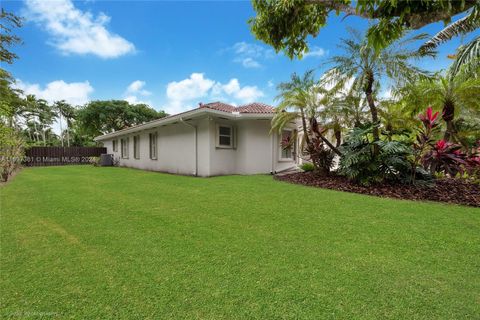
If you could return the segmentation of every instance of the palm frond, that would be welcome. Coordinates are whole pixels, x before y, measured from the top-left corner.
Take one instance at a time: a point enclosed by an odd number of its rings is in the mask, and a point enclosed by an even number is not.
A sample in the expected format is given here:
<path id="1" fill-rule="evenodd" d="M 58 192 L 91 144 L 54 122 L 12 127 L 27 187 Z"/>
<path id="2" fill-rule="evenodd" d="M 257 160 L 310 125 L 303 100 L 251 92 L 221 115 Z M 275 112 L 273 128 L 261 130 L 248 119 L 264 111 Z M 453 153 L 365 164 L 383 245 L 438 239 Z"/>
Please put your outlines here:
<path id="1" fill-rule="evenodd" d="M 433 37 L 428 41 L 420 47 L 419 52 L 427 52 L 434 49 L 443 43 L 451 39 L 456 36 L 466 34 L 474 31 L 480 27 L 480 4 L 477 4 L 468 15 L 452 23 L 439 32 Z"/>
<path id="2" fill-rule="evenodd" d="M 473 70 L 480 66 L 480 36 L 478 36 L 465 46 L 460 48 L 457 53 L 456 58 L 450 68 L 449 72 L 454 76 L 459 73 L 462 68 L 467 69 L 466 71 L 470 73 Z"/>

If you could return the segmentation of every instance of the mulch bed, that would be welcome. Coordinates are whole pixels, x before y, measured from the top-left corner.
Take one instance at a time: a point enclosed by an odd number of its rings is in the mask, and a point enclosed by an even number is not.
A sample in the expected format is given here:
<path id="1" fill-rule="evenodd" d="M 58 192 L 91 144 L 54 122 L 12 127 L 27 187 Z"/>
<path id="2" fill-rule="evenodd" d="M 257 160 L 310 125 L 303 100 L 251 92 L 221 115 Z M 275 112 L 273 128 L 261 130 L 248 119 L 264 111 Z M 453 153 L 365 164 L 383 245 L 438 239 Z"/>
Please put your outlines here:
<path id="1" fill-rule="evenodd" d="M 457 179 L 440 179 L 430 185 L 418 186 L 386 183 L 366 187 L 351 182 L 344 177 L 333 175 L 326 176 L 316 174 L 312 172 L 303 172 L 276 176 L 275 179 L 282 181 L 309 186 L 370 195 L 384 197 L 413 200 L 424 200 L 450 203 L 480 207 L 480 185 Z"/>

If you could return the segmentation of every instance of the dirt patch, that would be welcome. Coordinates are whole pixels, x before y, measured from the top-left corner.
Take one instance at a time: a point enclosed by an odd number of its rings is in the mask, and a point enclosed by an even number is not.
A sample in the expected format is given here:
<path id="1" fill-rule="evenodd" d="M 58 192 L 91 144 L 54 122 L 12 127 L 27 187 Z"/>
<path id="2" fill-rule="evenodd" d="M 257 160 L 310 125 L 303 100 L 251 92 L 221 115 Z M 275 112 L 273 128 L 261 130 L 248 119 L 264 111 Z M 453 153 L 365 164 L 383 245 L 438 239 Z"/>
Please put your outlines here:
<path id="1" fill-rule="evenodd" d="M 344 177 L 334 175 L 326 176 L 320 175 L 310 172 L 302 172 L 279 176 L 275 176 L 275 179 L 282 181 L 309 186 L 349 192 L 392 198 L 414 200 L 424 200 L 467 205 L 469 206 L 480 207 L 480 185 L 457 179 L 440 179 L 431 185 L 425 186 L 419 186 L 385 183 L 367 187 L 353 183 Z"/>

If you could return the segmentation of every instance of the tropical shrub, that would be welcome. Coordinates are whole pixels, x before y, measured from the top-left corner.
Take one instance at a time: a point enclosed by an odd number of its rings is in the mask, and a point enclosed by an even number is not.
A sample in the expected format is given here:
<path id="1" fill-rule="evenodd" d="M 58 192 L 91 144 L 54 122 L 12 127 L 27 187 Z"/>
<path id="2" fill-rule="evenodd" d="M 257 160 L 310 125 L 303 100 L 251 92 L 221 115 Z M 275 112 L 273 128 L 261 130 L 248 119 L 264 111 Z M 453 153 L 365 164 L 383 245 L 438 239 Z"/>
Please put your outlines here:
<path id="1" fill-rule="evenodd" d="M 416 138 L 412 145 L 413 149 L 413 156 L 411 162 L 411 172 L 412 174 L 411 179 L 412 183 L 415 183 L 418 170 L 417 170 L 421 164 L 422 160 L 432 144 L 434 140 L 434 136 L 439 130 L 439 124 L 437 121 L 439 112 L 433 113 L 432 107 L 428 107 L 425 113 L 419 115 L 422 125 L 418 130 Z"/>
<path id="2" fill-rule="evenodd" d="M 14 129 L 0 124 L 0 179 L 3 181 L 7 181 L 13 172 L 20 166 L 24 156 L 24 141 L 19 133 Z"/>
<path id="3" fill-rule="evenodd" d="M 438 141 L 433 145 L 431 149 L 424 157 L 422 161 L 425 168 L 429 170 L 431 173 L 438 172 L 443 172 L 448 175 L 452 177 L 462 170 L 462 166 L 466 166 L 465 155 L 461 149 L 461 145 L 460 145 L 445 141 L 443 139 Z"/>
<path id="4" fill-rule="evenodd" d="M 305 172 L 309 172 L 314 170 L 314 165 L 311 163 L 307 162 L 300 164 L 300 169 L 301 169 Z"/>
<path id="5" fill-rule="evenodd" d="M 333 166 L 333 162 L 335 155 L 333 151 L 329 148 L 325 146 L 324 142 L 320 139 L 312 136 L 310 143 L 307 145 L 306 150 L 310 159 L 307 160 L 311 161 L 315 169 L 324 174 L 328 174 Z"/>
<path id="6" fill-rule="evenodd" d="M 412 156 L 413 152 L 412 148 L 406 143 L 401 141 L 386 141 L 382 140 L 374 141 L 372 133 L 373 127 L 372 124 L 354 128 L 348 136 L 341 148 L 342 154 L 339 167 L 339 174 L 343 175 L 354 181 L 364 185 L 369 185 L 386 181 L 390 181 L 405 182 L 410 180 L 412 167 L 408 159 Z"/>

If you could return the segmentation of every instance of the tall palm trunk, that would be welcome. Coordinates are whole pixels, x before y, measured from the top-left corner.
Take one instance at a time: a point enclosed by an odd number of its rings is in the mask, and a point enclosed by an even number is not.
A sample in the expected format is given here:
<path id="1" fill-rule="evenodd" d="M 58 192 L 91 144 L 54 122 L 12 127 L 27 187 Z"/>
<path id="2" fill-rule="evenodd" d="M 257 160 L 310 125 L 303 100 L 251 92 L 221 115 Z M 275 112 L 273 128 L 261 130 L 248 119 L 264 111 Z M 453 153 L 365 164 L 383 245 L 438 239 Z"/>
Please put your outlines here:
<path id="1" fill-rule="evenodd" d="M 453 121 L 454 119 L 455 107 L 454 102 L 450 100 L 446 100 L 443 107 L 442 116 L 443 119 L 446 123 L 446 129 L 444 135 L 444 140 L 449 141 L 454 137 L 455 133 L 455 129 Z"/>
<path id="2" fill-rule="evenodd" d="M 375 105 L 375 102 L 373 96 L 373 90 L 374 76 L 372 72 L 367 72 L 366 76 L 367 80 L 365 90 L 367 100 L 371 115 L 373 125 L 373 129 L 372 133 L 374 142 L 379 141 L 379 126 L 378 111 Z M 379 151 L 378 145 L 374 143 L 373 152 L 374 156 L 378 155 Z"/>
<path id="3" fill-rule="evenodd" d="M 38 136 L 38 132 L 37 125 L 35 117 L 34 117 L 33 121 L 34 127 L 34 134 L 35 138 L 34 141 L 38 142 L 39 140 Z"/>
<path id="4" fill-rule="evenodd" d="M 310 126 L 313 133 L 318 137 L 325 143 L 326 143 L 331 150 L 337 154 L 337 155 L 342 156 L 342 154 L 337 147 L 336 147 L 327 139 L 324 136 L 320 131 L 319 126 L 318 128 L 318 123 L 315 117 L 311 117 L 313 118 L 310 118 Z"/>
<path id="5" fill-rule="evenodd" d="M 64 147 L 63 131 L 62 122 L 62 115 L 63 114 L 59 113 L 59 118 L 60 132 L 61 146 Z"/>
<path id="6" fill-rule="evenodd" d="M 341 130 L 337 129 L 337 131 L 336 129 L 334 133 L 336 140 L 336 146 L 337 148 L 340 147 L 341 143 Z"/>
<path id="7" fill-rule="evenodd" d="M 310 146 L 310 140 L 307 128 L 307 125 L 304 111 L 305 110 L 301 109 L 301 114 L 303 130 L 305 138 L 305 140 L 307 144 L 307 146 Z"/>
<path id="8" fill-rule="evenodd" d="M 70 127 L 67 120 L 67 126 L 66 130 L 67 138 L 67 146 L 70 147 L 70 138 L 69 129 Z"/>

